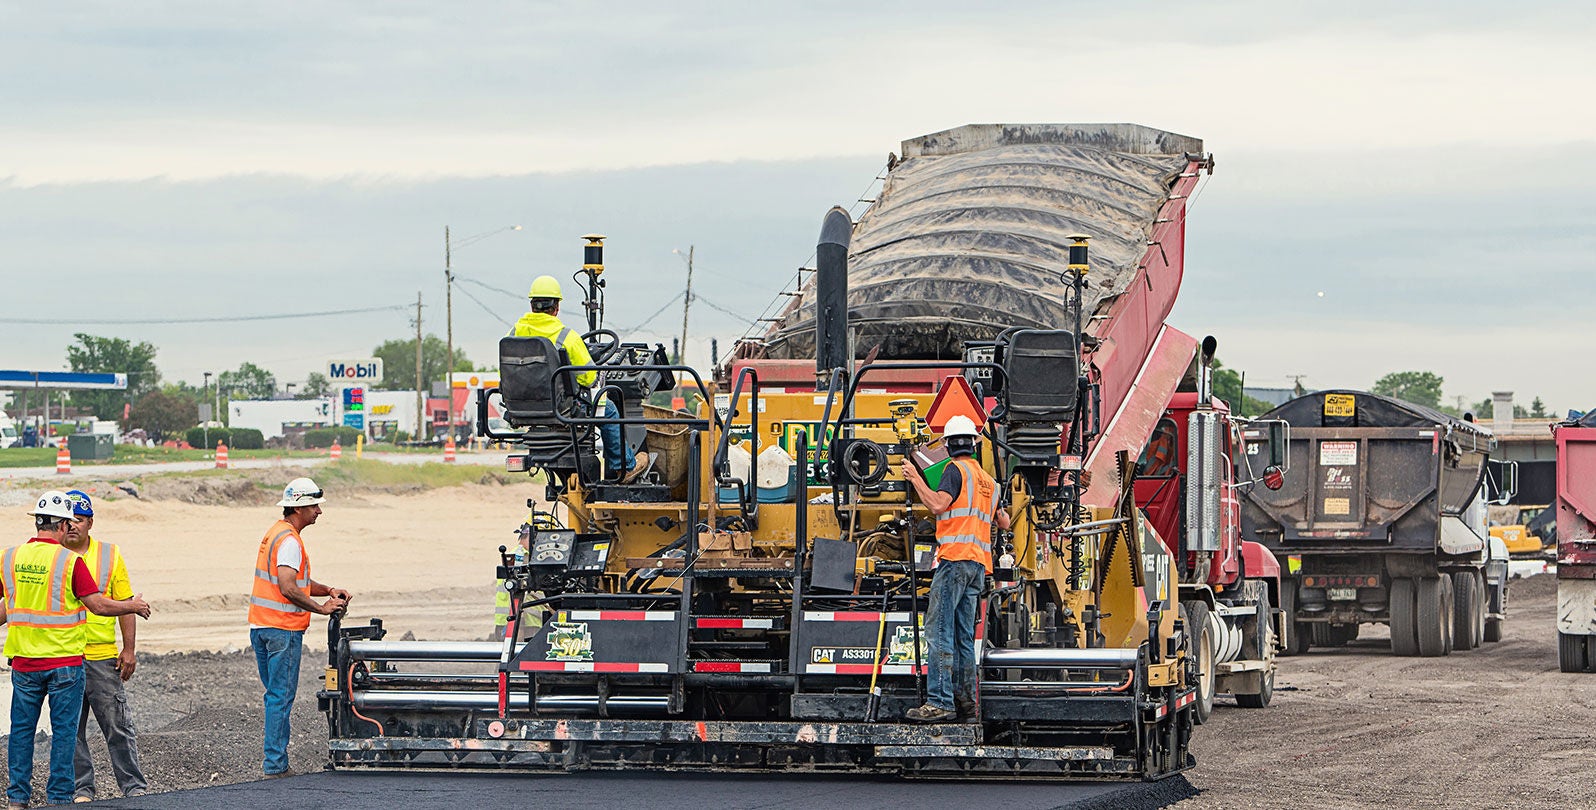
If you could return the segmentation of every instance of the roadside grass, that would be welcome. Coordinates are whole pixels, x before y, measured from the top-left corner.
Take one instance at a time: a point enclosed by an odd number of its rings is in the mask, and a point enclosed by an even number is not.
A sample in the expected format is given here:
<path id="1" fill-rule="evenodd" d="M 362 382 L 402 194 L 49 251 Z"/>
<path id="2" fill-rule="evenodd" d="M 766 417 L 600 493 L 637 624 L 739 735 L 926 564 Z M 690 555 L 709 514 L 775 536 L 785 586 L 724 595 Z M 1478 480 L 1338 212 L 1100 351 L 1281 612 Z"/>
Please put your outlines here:
<path id="1" fill-rule="evenodd" d="M 382 490 L 413 487 L 431 489 L 448 487 L 471 483 L 488 483 L 511 484 L 530 480 L 521 473 L 509 473 L 500 468 L 468 464 L 451 464 L 432 462 L 418 464 L 392 463 L 370 459 L 355 460 L 347 455 L 338 462 L 321 465 L 306 471 L 319 484 L 327 490 L 370 488 Z M 138 475 L 136 481 L 168 481 L 202 479 L 235 479 L 242 476 L 253 481 L 255 487 L 264 492 L 275 492 L 281 489 L 281 482 L 275 477 L 268 480 L 262 477 L 267 472 L 260 470 L 239 470 L 204 469 L 192 471 L 175 471 Z M 529 479 L 536 484 L 546 480 L 540 471 Z"/>
<path id="2" fill-rule="evenodd" d="M 128 444 L 115 446 L 112 458 L 105 460 L 91 460 L 74 457 L 71 464 L 88 466 L 211 460 L 215 450 L 148 447 Z M 0 449 L 0 468 L 51 467 L 56 464 L 57 448 L 12 448 Z M 328 449 L 295 450 L 276 448 L 255 450 L 228 449 L 231 459 L 288 459 L 326 457 Z M 415 447 L 400 447 L 384 444 L 372 444 L 365 447 L 366 452 L 442 455 L 441 448 Z M 355 447 L 343 447 L 344 456 L 350 459 L 355 453 Z"/>

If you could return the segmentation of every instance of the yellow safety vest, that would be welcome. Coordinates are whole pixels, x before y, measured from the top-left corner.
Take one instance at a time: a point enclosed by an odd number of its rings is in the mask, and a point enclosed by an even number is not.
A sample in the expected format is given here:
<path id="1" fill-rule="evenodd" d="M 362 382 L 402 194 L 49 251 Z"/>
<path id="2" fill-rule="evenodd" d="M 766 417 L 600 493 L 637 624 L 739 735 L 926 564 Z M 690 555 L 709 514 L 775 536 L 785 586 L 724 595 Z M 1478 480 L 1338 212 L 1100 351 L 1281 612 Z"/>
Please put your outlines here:
<path id="1" fill-rule="evenodd" d="M 557 317 L 546 313 L 528 312 L 521 317 L 508 333 L 511 337 L 543 337 L 551 340 L 557 349 L 564 349 L 570 365 L 577 366 L 592 365 L 592 358 L 585 344 L 577 333 L 566 327 Z M 575 374 L 577 385 L 584 387 L 593 385 L 597 378 L 597 372 L 588 371 Z"/>
<path id="2" fill-rule="evenodd" d="M 0 576 L 3 580 L 9 629 L 3 650 L 4 657 L 43 658 L 60 658 L 84 655 L 87 611 L 72 589 L 72 572 L 80 555 L 54 543 L 30 542 L 7 550 L 0 557 Z"/>
<path id="3" fill-rule="evenodd" d="M 117 545 L 99 541 L 91 536 L 83 556 L 103 594 L 110 598 L 115 598 L 112 593 L 111 581 L 120 552 Z M 114 658 L 118 618 L 97 615 L 91 612 L 87 617 L 86 640 L 88 645 L 109 645 L 111 652 L 105 658 Z"/>

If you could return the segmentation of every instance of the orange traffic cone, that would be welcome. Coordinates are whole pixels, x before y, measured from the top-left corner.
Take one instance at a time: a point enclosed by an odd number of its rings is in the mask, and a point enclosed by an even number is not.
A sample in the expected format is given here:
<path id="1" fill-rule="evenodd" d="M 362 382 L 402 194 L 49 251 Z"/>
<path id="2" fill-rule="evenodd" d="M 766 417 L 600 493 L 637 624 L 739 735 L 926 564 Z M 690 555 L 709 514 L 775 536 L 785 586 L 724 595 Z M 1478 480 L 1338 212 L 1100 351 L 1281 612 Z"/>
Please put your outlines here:
<path id="1" fill-rule="evenodd" d="M 71 458 L 67 443 L 63 438 L 58 447 L 56 470 L 57 474 L 72 474 L 71 462 Z"/>
<path id="2" fill-rule="evenodd" d="M 219 441 L 218 444 L 215 457 L 215 467 L 218 469 L 229 469 L 229 460 L 228 449 L 225 443 Z"/>
<path id="3" fill-rule="evenodd" d="M 671 409 L 677 411 L 686 411 L 685 398 L 681 396 L 674 396 L 671 401 Z"/>
<path id="4" fill-rule="evenodd" d="M 456 461 L 456 447 L 453 435 L 447 437 L 444 447 L 444 454 L 443 461 L 446 463 L 452 463 Z"/>
<path id="5" fill-rule="evenodd" d="M 330 459 L 334 461 L 341 460 L 342 448 L 336 437 L 330 449 Z"/>

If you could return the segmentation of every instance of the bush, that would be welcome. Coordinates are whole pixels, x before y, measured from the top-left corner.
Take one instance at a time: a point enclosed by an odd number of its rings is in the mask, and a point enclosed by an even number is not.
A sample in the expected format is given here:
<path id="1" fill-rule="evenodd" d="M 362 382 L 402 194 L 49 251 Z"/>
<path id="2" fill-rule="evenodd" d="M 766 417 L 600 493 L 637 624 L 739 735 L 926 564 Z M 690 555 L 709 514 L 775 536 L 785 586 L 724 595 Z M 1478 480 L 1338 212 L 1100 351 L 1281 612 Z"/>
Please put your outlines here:
<path id="1" fill-rule="evenodd" d="M 340 426 L 325 428 L 316 428 L 308 430 L 303 434 L 305 446 L 309 448 L 326 448 L 331 446 L 336 438 L 339 444 L 344 446 L 353 445 L 362 432 L 354 428 Z"/>
<path id="2" fill-rule="evenodd" d="M 218 442 L 226 444 L 231 448 L 233 444 L 230 433 L 230 429 L 223 427 L 214 427 L 207 429 L 200 427 L 188 428 L 183 437 L 191 447 L 214 450 Z"/>
<path id="3" fill-rule="evenodd" d="M 234 428 L 230 431 L 230 440 L 227 445 L 230 449 L 253 450 L 263 449 L 265 444 L 262 432 L 256 429 L 242 428 Z"/>

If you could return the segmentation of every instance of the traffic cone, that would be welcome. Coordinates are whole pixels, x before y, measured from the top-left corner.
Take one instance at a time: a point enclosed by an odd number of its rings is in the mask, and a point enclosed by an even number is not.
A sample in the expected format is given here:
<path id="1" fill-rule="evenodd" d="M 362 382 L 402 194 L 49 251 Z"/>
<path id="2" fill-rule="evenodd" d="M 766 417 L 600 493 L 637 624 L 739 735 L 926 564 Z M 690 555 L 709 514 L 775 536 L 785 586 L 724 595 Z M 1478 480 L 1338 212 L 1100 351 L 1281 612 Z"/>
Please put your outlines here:
<path id="1" fill-rule="evenodd" d="M 67 443 L 63 439 L 58 446 L 56 469 L 57 474 L 72 474 L 71 462 L 71 458 Z"/>
<path id="2" fill-rule="evenodd" d="M 673 397 L 671 401 L 671 409 L 677 411 L 685 411 L 686 407 L 684 397 L 678 395 Z"/>
<path id="3" fill-rule="evenodd" d="M 443 461 L 446 463 L 452 463 L 456 461 L 456 447 L 453 435 L 447 437 L 444 447 L 444 454 Z"/>
<path id="4" fill-rule="evenodd" d="M 229 469 L 229 458 L 227 446 L 219 440 L 215 457 L 215 467 L 218 469 Z"/>
<path id="5" fill-rule="evenodd" d="M 342 453 L 342 448 L 336 437 L 330 449 L 330 459 L 333 461 L 337 461 L 341 459 Z"/>

